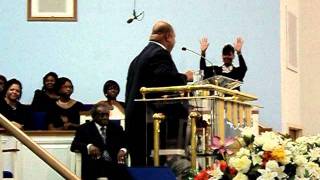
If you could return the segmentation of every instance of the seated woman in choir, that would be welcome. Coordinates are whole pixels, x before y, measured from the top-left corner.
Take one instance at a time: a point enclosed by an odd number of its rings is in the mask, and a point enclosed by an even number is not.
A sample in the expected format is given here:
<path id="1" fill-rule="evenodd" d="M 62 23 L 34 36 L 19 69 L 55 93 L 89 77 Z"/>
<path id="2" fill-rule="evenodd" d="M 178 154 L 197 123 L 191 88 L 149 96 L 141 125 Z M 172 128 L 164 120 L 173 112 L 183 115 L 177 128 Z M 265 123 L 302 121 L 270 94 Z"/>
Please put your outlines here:
<path id="1" fill-rule="evenodd" d="M 16 79 L 12 79 L 8 81 L 7 81 L 3 89 L 4 95 L 4 97 L 0 98 L 0 113 L 6 117 L 9 120 L 17 127 L 20 129 L 28 129 L 30 128 L 31 116 L 30 109 L 25 105 L 20 103 L 19 101 L 21 97 L 22 93 L 22 86 L 21 82 Z"/>
<path id="2" fill-rule="evenodd" d="M 65 77 L 62 77 L 57 80 L 56 85 L 58 91 L 59 98 L 48 111 L 47 115 L 48 129 L 51 130 L 73 130 L 78 128 L 80 124 L 80 114 L 79 114 L 83 109 L 83 105 L 82 103 L 70 98 L 73 92 L 73 85 L 70 79 L 69 79 Z"/>
<path id="3" fill-rule="evenodd" d="M 110 111 L 110 115 L 109 119 L 112 120 L 124 120 L 125 118 L 124 109 L 125 105 L 123 102 L 119 101 L 116 99 L 120 91 L 120 87 L 117 82 L 112 80 L 109 80 L 104 84 L 103 91 L 107 99 L 107 102 L 114 108 Z M 123 126 L 124 126 L 124 122 L 120 124 Z"/>
<path id="4" fill-rule="evenodd" d="M 0 74 L 0 98 L 4 97 L 4 91 L 3 93 L 4 88 L 4 84 L 5 85 L 7 81 L 6 77 Z"/>
<path id="5" fill-rule="evenodd" d="M 58 100 L 59 96 L 58 96 L 56 91 L 55 84 L 58 78 L 58 75 L 54 72 L 48 72 L 43 78 L 43 86 L 41 90 L 39 89 L 36 90 L 34 94 L 33 100 L 31 106 L 33 111 L 36 112 L 47 112 L 49 107 Z"/>

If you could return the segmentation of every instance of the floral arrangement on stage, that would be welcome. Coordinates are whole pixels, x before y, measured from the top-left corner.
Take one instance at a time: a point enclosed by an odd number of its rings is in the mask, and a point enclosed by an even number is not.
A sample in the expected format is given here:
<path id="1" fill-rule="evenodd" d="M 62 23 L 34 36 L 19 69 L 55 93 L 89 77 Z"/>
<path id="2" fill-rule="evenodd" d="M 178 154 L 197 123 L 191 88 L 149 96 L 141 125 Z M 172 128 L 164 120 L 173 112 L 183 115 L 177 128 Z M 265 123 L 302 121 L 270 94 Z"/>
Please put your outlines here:
<path id="1" fill-rule="evenodd" d="M 238 180 L 255 179 L 262 180 L 285 179 L 297 179 L 301 180 L 314 179 L 320 179 L 320 135 L 308 137 L 301 137 L 294 141 L 289 138 L 274 132 L 267 132 L 255 137 L 251 128 L 243 128 L 241 131 L 241 136 L 237 138 L 226 139 L 223 145 L 219 137 L 212 137 L 212 148 L 215 159 L 215 163 L 210 167 L 203 169 L 194 176 L 194 180 L 205 180 L 228 179 Z"/>

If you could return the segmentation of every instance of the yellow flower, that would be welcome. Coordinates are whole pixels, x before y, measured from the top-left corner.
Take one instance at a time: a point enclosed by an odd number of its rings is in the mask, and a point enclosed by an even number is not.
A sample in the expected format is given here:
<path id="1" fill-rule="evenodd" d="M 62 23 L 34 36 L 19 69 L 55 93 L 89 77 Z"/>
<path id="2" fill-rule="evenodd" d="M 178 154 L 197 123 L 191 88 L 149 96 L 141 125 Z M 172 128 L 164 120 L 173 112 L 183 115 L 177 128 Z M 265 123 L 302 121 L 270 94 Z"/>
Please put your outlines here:
<path id="1" fill-rule="evenodd" d="M 285 151 L 283 146 L 280 147 L 275 149 L 274 149 L 271 154 L 273 159 L 278 161 L 281 162 L 285 160 Z"/>

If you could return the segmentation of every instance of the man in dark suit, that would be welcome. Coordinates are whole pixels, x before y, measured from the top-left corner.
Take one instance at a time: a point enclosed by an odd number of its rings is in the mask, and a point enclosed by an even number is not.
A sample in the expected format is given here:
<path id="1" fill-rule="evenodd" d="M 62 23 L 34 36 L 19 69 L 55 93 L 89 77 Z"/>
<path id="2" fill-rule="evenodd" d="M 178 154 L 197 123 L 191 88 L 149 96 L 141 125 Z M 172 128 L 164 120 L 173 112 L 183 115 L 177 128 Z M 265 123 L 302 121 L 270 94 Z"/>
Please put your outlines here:
<path id="1" fill-rule="evenodd" d="M 235 40 L 234 47 L 230 44 L 225 45 L 222 50 L 222 55 L 223 65 L 221 66 L 206 66 L 205 58 L 201 58 L 200 63 L 200 69 L 205 71 L 204 72 L 204 78 L 209 78 L 213 76 L 214 75 L 222 75 L 239 81 L 243 81 L 243 79 L 245 76 L 247 69 L 246 63 L 245 62 L 241 51 L 243 44 L 243 39 L 239 37 Z M 202 38 L 200 41 L 201 56 L 205 57 L 206 51 L 209 46 L 209 44 L 207 38 Z M 233 65 L 233 60 L 235 57 L 235 52 L 237 53 L 239 61 L 239 65 L 240 66 L 236 67 Z"/>
<path id="2" fill-rule="evenodd" d="M 128 142 L 131 159 L 131 164 L 134 166 L 142 166 L 146 165 L 146 157 L 147 153 L 146 140 L 146 119 L 145 104 L 140 102 L 133 101 L 142 97 L 139 91 L 141 87 L 159 87 L 164 86 L 185 85 L 188 81 L 192 81 L 193 75 L 191 71 L 186 72 L 185 74 L 179 73 L 174 63 L 170 53 L 174 47 L 175 41 L 175 33 L 172 27 L 169 23 L 162 21 L 157 21 L 153 27 L 149 43 L 135 59 L 131 63 L 128 72 L 127 79 L 125 100 L 126 106 L 125 117 L 126 115 L 126 130 L 129 138 Z M 150 133 L 148 137 L 152 136 Z"/>
<path id="3" fill-rule="evenodd" d="M 125 143 L 124 132 L 121 126 L 115 124 L 111 121 L 109 121 L 109 112 L 112 107 L 108 105 L 107 101 L 101 101 L 94 105 L 91 114 L 93 120 L 80 126 L 77 131 L 74 139 L 71 146 L 71 151 L 76 152 L 80 152 L 82 156 L 82 179 L 87 180 L 91 180 L 96 179 L 99 177 L 108 177 L 109 180 L 120 179 L 131 179 L 124 165 L 125 157 L 127 152 Z"/>

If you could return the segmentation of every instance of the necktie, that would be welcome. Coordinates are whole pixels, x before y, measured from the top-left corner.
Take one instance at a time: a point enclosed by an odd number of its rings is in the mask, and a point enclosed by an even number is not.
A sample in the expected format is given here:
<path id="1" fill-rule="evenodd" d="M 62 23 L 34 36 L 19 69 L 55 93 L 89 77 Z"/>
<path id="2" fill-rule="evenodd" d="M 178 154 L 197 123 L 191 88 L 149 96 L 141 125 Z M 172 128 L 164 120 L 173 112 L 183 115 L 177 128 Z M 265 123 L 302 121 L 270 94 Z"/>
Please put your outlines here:
<path id="1" fill-rule="evenodd" d="M 106 128 L 107 127 L 103 126 L 99 129 L 101 130 L 101 134 L 104 144 L 106 143 Z"/>
<path id="2" fill-rule="evenodd" d="M 110 156 L 110 155 L 106 149 L 105 149 L 102 154 L 102 158 L 107 161 L 111 161 L 112 160 Z M 104 126 L 100 128 L 101 132 L 101 134 L 104 144 L 106 144 L 106 127 Z"/>

